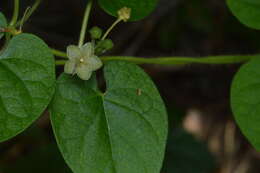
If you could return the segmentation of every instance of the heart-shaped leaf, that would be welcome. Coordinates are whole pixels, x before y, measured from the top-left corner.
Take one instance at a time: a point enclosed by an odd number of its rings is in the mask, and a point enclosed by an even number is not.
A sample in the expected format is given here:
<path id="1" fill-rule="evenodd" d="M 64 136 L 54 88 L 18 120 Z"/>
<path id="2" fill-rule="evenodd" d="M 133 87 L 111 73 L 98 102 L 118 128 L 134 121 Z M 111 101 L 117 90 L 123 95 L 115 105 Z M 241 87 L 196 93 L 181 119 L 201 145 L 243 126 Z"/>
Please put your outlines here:
<path id="1" fill-rule="evenodd" d="M 104 94 L 89 87 L 89 81 L 83 81 L 77 78 L 63 74 L 59 79 L 57 84 L 56 93 L 52 104 L 51 115 L 52 124 L 59 147 L 67 163 L 75 173 L 155 173 L 159 173 L 164 155 L 167 132 L 167 118 L 165 108 L 162 100 L 156 88 L 150 79 L 138 66 L 124 62 L 111 62 L 105 65 L 105 78 L 107 82 L 107 90 Z"/>
<path id="2" fill-rule="evenodd" d="M 117 17 L 117 13 L 121 8 L 126 7 L 131 8 L 131 16 L 130 20 L 133 21 L 139 20 L 147 16 L 153 11 L 157 4 L 158 0 L 99 0 L 99 3 L 102 8 L 109 14 L 114 16 Z"/>
<path id="3" fill-rule="evenodd" d="M 259 20 L 260 16 L 260 1 L 258 0 L 228 0 L 227 2 L 229 7 L 234 15 L 240 20 L 240 22 L 249 27 L 257 29 L 260 29 L 260 24 Z"/>
<path id="4" fill-rule="evenodd" d="M 21 34 L 14 37 L 10 42 L 7 48 L 0 56 L 0 133 L 0 141 L 6 140 L 18 134 L 26 128 L 41 115 L 51 100 L 55 87 L 55 65 L 53 56 L 47 45 L 42 40 L 35 36 L 30 34 Z"/>
<path id="5" fill-rule="evenodd" d="M 246 136 L 256 149 L 260 150 L 260 57 L 252 60 L 248 63 L 242 66 L 238 73 L 236 75 L 233 82 L 231 92 L 231 104 L 234 115 L 236 120 L 244 135 Z"/>
<path id="6" fill-rule="evenodd" d="M 7 27 L 7 22 L 5 16 L 4 17 L 3 13 L 0 12 L 0 29 L 5 27 Z M 0 40 L 2 38 L 4 34 L 2 32 L 1 34 L 1 29 L 0 32 Z"/>

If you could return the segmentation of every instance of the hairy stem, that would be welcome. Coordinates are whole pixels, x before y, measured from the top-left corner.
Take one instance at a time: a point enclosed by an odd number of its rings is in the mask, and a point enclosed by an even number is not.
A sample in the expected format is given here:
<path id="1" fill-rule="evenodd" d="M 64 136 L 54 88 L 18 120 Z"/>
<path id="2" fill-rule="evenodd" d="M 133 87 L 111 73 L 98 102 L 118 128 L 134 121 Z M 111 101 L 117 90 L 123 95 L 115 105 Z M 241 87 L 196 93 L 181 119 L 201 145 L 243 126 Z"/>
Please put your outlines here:
<path id="1" fill-rule="evenodd" d="M 84 43 L 86 32 L 89 18 L 93 2 L 93 0 L 89 0 L 88 4 L 87 4 L 83 20 L 81 29 L 79 41 L 78 46 L 81 47 Z"/>
<path id="2" fill-rule="evenodd" d="M 14 26 L 16 23 L 18 19 L 19 13 L 19 2 L 20 4 L 19 0 L 14 0 L 14 9 L 12 18 L 9 25 L 12 26 Z"/>

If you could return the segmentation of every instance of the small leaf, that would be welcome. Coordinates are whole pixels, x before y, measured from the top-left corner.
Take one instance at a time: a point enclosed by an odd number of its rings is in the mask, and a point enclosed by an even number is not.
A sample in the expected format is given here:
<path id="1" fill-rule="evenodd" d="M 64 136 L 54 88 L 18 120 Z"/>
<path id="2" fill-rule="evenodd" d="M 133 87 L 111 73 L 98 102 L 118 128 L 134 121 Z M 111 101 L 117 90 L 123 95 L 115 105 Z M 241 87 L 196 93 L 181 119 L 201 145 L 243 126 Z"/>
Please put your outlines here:
<path id="1" fill-rule="evenodd" d="M 0 12 L 0 29 L 6 27 L 7 27 L 7 22 L 5 17 L 3 13 Z M 0 40 L 2 38 L 4 34 L 3 33 L 2 34 L 0 30 Z"/>
<path id="2" fill-rule="evenodd" d="M 214 158 L 213 156 L 208 149 L 206 144 L 198 140 L 193 136 L 187 132 L 183 129 L 179 128 L 173 130 L 169 136 L 169 141 L 167 145 L 166 155 L 164 165 L 163 171 L 161 172 L 168 173 L 209 173 L 213 172 L 214 168 L 216 167 Z"/>
<path id="3" fill-rule="evenodd" d="M 255 148 L 260 151 L 260 93 L 260 58 L 255 58 L 248 63 L 242 66 L 238 73 L 236 75 L 232 84 L 231 95 L 231 104 L 234 115 L 237 122 L 244 135 L 245 135 Z"/>
<path id="4" fill-rule="evenodd" d="M 75 173 L 154 173 L 159 173 L 163 159 L 167 133 L 167 120 L 165 108 L 162 100 L 156 88 L 150 79 L 138 66 L 124 62 L 111 62 L 105 65 L 105 77 L 107 81 L 107 90 L 104 95 L 98 91 L 94 90 L 90 87 L 90 81 L 83 81 L 75 77 L 64 74 L 58 80 L 56 91 L 51 108 L 51 118 L 54 131 L 59 147 L 67 163 Z"/>
<path id="5" fill-rule="evenodd" d="M 133 21 L 139 20 L 147 16 L 153 11 L 157 4 L 158 0 L 108 0 L 99 0 L 99 3 L 102 8 L 109 14 L 115 16 L 116 18 L 118 14 L 117 13 L 121 8 L 126 7 L 131 8 L 131 16 L 130 20 Z"/>
<path id="6" fill-rule="evenodd" d="M 25 129 L 34 121 L 38 118 L 48 105 L 54 92 L 55 86 L 55 65 L 53 56 L 47 45 L 42 40 L 35 36 L 30 34 L 21 34 L 14 37 L 10 42 L 7 48 L 0 56 L 0 133 L 0 141 L 6 140 L 16 135 Z"/>
<path id="7" fill-rule="evenodd" d="M 257 29 L 260 29 L 260 24 L 259 20 L 260 16 L 260 1 L 258 0 L 228 0 L 227 2 L 229 7 L 234 15 L 238 18 L 240 22 L 249 27 Z"/>

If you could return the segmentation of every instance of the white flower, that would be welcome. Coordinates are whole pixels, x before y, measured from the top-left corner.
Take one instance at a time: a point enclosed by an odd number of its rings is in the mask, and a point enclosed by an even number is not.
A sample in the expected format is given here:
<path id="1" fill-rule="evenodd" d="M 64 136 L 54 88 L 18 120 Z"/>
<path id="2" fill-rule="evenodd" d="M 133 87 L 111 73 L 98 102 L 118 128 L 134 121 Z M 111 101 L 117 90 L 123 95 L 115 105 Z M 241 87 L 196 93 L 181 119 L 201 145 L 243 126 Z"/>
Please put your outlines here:
<path id="1" fill-rule="evenodd" d="M 103 66 L 102 62 L 94 53 L 94 45 L 90 42 L 87 43 L 81 47 L 75 46 L 76 45 L 71 45 L 67 47 L 67 55 L 69 59 L 65 64 L 64 68 L 64 72 L 68 74 L 77 74 L 82 80 L 86 80 L 90 79 L 92 72 L 97 70 Z"/>

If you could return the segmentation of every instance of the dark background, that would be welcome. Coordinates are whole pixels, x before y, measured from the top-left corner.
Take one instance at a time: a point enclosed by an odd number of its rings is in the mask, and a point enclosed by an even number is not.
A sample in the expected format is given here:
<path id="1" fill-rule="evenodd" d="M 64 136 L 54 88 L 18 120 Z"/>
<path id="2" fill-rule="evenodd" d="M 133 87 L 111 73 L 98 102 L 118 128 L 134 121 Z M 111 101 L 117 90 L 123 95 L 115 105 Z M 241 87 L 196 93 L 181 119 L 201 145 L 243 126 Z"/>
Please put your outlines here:
<path id="1" fill-rule="evenodd" d="M 167 106 L 170 126 L 166 157 L 162 172 L 163 173 L 260 173 L 260 156 L 241 134 L 234 121 L 229 102 L 231 82 L 240 65 L 194 65 L 166 67 L 147 65 L 143 66 L 146 72 L 150 74 L 158 87 Z M 239 23 L 229 10 L 224 0 L 160 0 L 158 7 L 150 16 L 140 22 L 122 23 L 114 29 L 110 37 L 115 42 L 115 47 L 106 55 L 124 55 L 146 57 L 171 56 L 180 56 L 197 57 L 213 55 L 246 54 L 258 53 L 260 48 L 260 32 L 246 27 Z M 0 173 L 36 173 L 47 172 L 51 173 L 62 172 L 71 172 L 66 166 L 57 148 L 51 129 L 48 112 L 45 112 L 42 117 L 27 130 L 13 139 L 0 144 Z M 37 35 L 47 42 L 50 47 L 63 50 L 70 44 L 76 44 L 77 42 L 85 6 L 85 2 L 81 0 L 44 0 L 39 8 L 24 26 L 23 30 Z M 115 19 L 105 13 L 95 4 L 91 15 L 90 26 L 98 26 L 104 29 L 108 28 Z M 0 9 L 10 20 L 13 5 L 11 0 L 1 0 Z M 32 0 L 23 0 L 21 14 L 33 2 Z M 59 68 L 57 72 L 61 72 L 63 68 Z"/>

